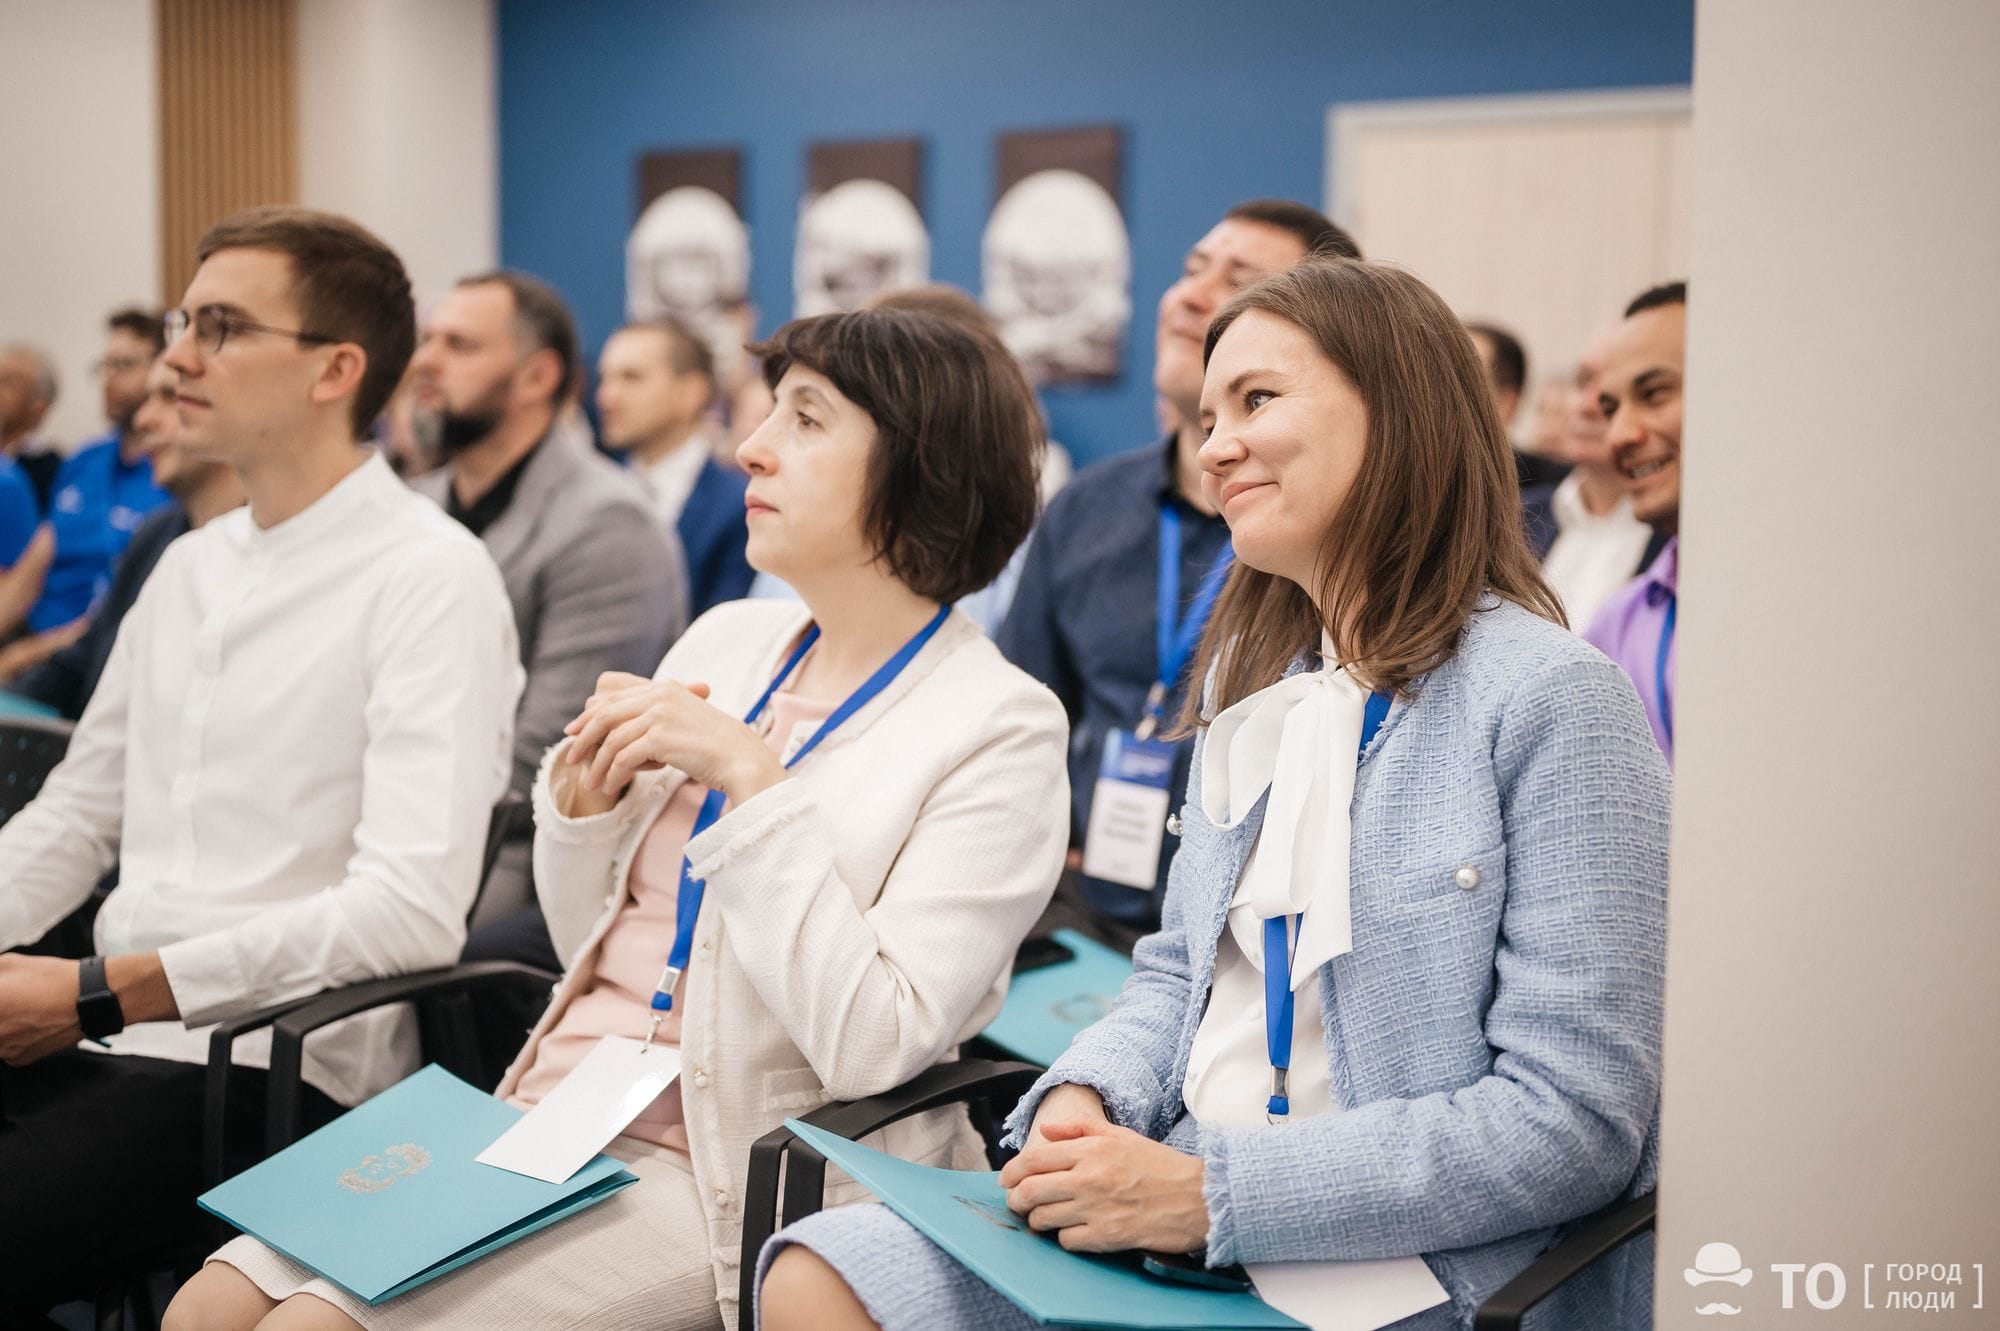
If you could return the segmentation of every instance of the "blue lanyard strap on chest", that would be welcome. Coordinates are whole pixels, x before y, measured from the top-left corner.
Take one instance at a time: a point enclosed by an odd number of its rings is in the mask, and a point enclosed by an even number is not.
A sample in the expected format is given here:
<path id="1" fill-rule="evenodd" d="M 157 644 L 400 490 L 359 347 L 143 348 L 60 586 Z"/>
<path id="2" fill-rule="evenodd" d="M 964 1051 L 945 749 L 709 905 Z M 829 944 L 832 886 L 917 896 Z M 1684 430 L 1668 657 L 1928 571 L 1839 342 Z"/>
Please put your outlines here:
<path id="1" fill-rule="evenodd" d="M 837 728 L 881 693 L 895 679 L 942 626 L 949 614 L 949 607 L 941 607 L 933 618 L 875 673 L 840 704 L 784 764 L 788 769 L 796 766 Z M 705 891 L 705 881 L 694 876 L 688 859 L 684 854 L 679 877 L 674 941 L 649 1007 L 657 1014 L 673 1010 L 673 991 L 689 960 L 693 935 Z M 754 724 L 781 685 L 790 676 L 819 637 L 819 627 L 813 626 L 745 716 L 745 724 Z M 722 790 L 709 790 L 705 796 L 689 837 L 690 842 L 714 825 L 721 815 L 727 797 Z"/>
<path id="2" fill-rule="evenodd" d="M 1302 917 L 1279 915 L 1263 921 L 1263 965 L 1268 1056 L 1272 1069 L 1272 1090 L 1267 1106 L 1267 1118 L 1275 1123 L 1289 1115 L 1290 1103 L 1288 1077 L 1294 1030 L 1295 996 L 1291 979 L 1291 949 L 1288 928 Z M 1377 691 L 1366 703 L 1357 757 L 1357 765 L 1390 710 L 1391 694 Z"/>
<path id="3" fill-rule="evenodd" d="M 1668 681 L 1668 668 L 1676 630 L 1677 594 L 1671 590 L 1666 593 L 1665 613 L 1656 653 L 1656 695 L 1665 740 L 1672 745 L 1674 725 L 1672 701 Z"/>
<path id="4" fill-rule="evenodd" d="M 1185 672 L 1233 561 L 1233 545 L 1226 540 L 1183 615 L 1180 600 L 1182 560 L 1181 543 L 1182 515 L 1172 501 L 1163 501 L 1160 507 L 1158 572 L 1156 591 L 1156 680 L 1150 686 L 1135 737 L 1150 740 L 1164 718 L 1166 699 Z"/>

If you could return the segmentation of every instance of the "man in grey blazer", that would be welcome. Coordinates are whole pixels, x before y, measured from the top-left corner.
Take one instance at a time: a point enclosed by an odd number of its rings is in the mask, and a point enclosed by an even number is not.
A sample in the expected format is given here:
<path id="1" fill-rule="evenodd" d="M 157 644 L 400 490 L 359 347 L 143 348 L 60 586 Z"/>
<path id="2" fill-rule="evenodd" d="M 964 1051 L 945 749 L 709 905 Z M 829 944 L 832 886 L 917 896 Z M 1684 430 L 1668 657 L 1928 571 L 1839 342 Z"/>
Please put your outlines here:
<path id="1" fill-rule="evenodd" d="M 528 792 L 541 759 L 607 670 L 650 675 L 687 622 L 682 553 L 632 478 L 592 449 L 587 430 L 568 411 L 582 380 L 574 319 L 558 293 L 531 274 L 502 270 L 465 278 L 429 313 L 411 367 L 417 427 L 445 465 L 413 483 L 483 540 L 500 570 L 514 613 L 527 680 L 517 715 L 511 790 Z M 473 952 L 554 963 L 530 889 L 527 844 L 508 846 L 476 913 Z"/>

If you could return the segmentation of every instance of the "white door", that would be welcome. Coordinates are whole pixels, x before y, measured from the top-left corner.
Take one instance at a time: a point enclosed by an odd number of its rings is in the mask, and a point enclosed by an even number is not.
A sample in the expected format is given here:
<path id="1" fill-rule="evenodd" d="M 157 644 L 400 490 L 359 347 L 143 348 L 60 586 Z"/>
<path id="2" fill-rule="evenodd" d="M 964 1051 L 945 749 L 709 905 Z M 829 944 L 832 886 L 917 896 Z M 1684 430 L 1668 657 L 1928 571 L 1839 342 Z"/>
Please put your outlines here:
<path id="1" fill-rule="evenodd" d="M 1578 349 L 1594 330 L 1617 317 L 1631 297 L 1652 284 L 1687 276 L 1691 106 L 1687 89 L 1665 89 L 1421 101 L 1336 104 L 1329 111 L 1327 178 L 1329 215 L 1353 233 L 1368 257 L 1398 262 L 1427 280 L 1464 319 L 1498 323 L 1519 335 L 1530 355 L 1530 386 L 1570 374 Z"/>

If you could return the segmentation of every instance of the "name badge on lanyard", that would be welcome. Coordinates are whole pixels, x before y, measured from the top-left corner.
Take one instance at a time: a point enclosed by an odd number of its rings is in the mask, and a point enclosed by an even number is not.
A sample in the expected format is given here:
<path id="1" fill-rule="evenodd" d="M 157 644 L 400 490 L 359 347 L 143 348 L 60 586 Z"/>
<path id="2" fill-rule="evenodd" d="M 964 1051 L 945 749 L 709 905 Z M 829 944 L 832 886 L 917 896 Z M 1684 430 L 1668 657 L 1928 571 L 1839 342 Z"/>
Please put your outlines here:
<path id="1" fill-rule="evenodd" d="M 1088 876 L 1145 891 L 1155 888 L 1168 813 L 1175 795 L 1172 789 L 1178 751 L 1177 744 L 1155 738 L 1165 715 L 1166 701 L 1186 670 L 1233 560 L 1233 548 L 1226 541 L 1184 614 L 1180 605 L 1181 515 L 1172 502 L 1163 502 L 1160 510 L 1156 624 L 1156 677 L 1148 693 L 1142 716 L 1134 729 L 1113 728 L 1106 735 L 1086 829 L 1082 870 Z"/>
<path id="2" fill-rule="evenodd" d="M 695 877 L 684 854 L 678 891 L 674 941 L 650 1005 L 653 1016 L 644 1042 L 608 1034 L 549 1094 L 477 1158 L 482 1162 L 552 1182 L 563 1182 L 641 1114 L 679 1074 L 680 1051 L 652 1045 L 663 1015 L 675 1008 L 673 992 L 686 968 L 705 891 L 705 881 Z M 947 605 L 833 712 L 783 764 L 789 770 L 804 760 L 824 739 L 886 689 L 945 623 L 950 609 Z M 814 624 L 743 719 L 753 727 L 771 699 L 818 639 L 820 629 Z M 720 819 L 726 797 L 721 790 L 706 793 L 689 838 L 690 843 Z"/>

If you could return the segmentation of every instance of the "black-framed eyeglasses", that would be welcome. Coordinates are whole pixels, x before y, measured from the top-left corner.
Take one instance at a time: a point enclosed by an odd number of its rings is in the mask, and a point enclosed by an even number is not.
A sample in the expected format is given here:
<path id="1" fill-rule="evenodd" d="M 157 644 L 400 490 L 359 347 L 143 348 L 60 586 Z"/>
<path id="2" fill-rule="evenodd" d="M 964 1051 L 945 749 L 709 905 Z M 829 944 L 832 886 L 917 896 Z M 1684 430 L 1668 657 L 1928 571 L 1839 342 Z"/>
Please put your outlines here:
<path id="1" fill-rule="evenodd" d="M 218 354 L 232 333 L 257 332 L 289 337 L 304 345 L 333 343 L 343 339 L 310 332 L 278 328 L 245 319 L 217 305 L 205 305 L 190 313 L 183 309 L 169 310 L 164 317 L 163 326 L 167 343 L 172 346 L 191 326 L 198 344 L 205 354 Z"/>

